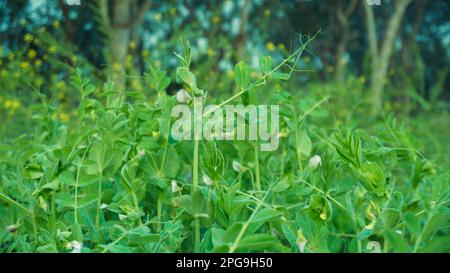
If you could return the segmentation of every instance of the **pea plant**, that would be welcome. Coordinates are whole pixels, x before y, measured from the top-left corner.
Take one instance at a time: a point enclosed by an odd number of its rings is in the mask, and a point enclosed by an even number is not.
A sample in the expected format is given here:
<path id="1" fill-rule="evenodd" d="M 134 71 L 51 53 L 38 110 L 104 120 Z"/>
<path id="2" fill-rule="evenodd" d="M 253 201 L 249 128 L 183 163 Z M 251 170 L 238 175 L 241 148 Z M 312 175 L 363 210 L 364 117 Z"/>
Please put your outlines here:
<path id="1" fill-rule="evenodd" d="M 413 136 L 392 117 L 386 116 L 375 133 L 347 124 L 331 126 L 326 121 L 334 117 L 327 107 L 335 98 L 308 96 L 307 89 L 301 93 L 289 91 L 289 81 L 296 75 L 298 63 L 313 38 L 312 36 L 278 64 L 269 56 L 260 57 L 258 70 L 241 60 L 234 68 L 235 91 L 226 99 L 223 95 L 211 96 L 196 77 L 188 41 L 181 40 L 181 51 L 174 53 L 179 63 L 173 77 L 156 65 L 148 64 L 144 80 L 150 92 L 130 91 L 109 79 L 102 87 L 93 83 L 80 68 L 73 71 L 70 84 L 77 95 L 76 115 L 67 123 L 52 119 L 53 104 L 35 90 L 42 102 L 33 115 L 34 132 L 0 145 L 0 252 L 260 252 L 446 252 L 450 243 L 448 228 L 450 213 L 448 206 L 450 172 L 440 170 L 415 147 Z M 194 109 L 194 97 L 216 104 L 214 109 L 192 119 L 208 119 L 214 110 L 232 104 L 272 104 L 280 106 L 279 148 L 272 152 L 259 151 L 259 140 L 203 140 L 195 135 L 192 141 L 175 140 L 170 133 L 175 118 L 170 114 L 174 106 L 180 103 Z M 169 89 L 175 84 L 181 87 L 179 91 Z M 246 119 L 248 125 L 253 121 Z"/>

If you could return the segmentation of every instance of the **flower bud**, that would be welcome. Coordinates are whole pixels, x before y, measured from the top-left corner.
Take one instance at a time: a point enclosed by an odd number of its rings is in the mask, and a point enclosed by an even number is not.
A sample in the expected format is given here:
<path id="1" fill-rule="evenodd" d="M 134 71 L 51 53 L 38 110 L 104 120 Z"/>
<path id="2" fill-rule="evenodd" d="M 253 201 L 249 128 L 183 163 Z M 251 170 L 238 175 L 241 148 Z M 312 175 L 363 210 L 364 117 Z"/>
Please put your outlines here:
<path id="1" fill-rule="evenodd" d="M 171 187 L 172 193 L 175 193 L 181 191 L 181 188 L 177 185 L 177 181 L 176 180 L 172 180 L 171 183 Z"/>
<path id="2" fill-rule="evenodd" d="M 314 169 L 316 169 L 320 164 L 321 166 L 321 157 L 318 155 L 314 155 L 314 156 L 310 158 L 309 162 L 309 166 Z"/>
<path id="3" fill-rule="evenodd" d="M 145 156 L 145 151 L 143 150 L 139 150 L 137 155 L 138 155 L 139 158 L 141 158 Z"/>
<path id="4" fill-rule="evenodd" d="M 213 181 L 208 175 L 204 174 L 203 177 L 203 182 L 208 186 L 209 186 L 213 185 Z"/>
<path id="5" fill-rule="evenodd" d="M 190 94 L 183 89 L 180 89 L 176 94 L 176 99 L 178 103 L 185 104 L 189 103 L 192 99 L 193 98 L 189 95 Z"/>
<path id="6" fill-rule="evenodd" d="M 244 171 L 244 169 L 240 163 L 236 161 L 234 161 L 233 160 L 232 165 L 233 170 L 234 170 L 239 173 Z"/>
<path id="7" fill-rule="evenodd" d="M 15 225 L 10 225 L 6 226 L 5 230 L 10 233 L 14 233 L 18 230 L 19 226 Z"/>
<path id="8" fill-rule="evenodd" d="M 304 253 L 305 247 L 307 242 L 308 242 L 304 235 L 303 236 L 303 232 L 299 229 L 298 231 L 297 229 L 297 245 L 301 253 Z"/>

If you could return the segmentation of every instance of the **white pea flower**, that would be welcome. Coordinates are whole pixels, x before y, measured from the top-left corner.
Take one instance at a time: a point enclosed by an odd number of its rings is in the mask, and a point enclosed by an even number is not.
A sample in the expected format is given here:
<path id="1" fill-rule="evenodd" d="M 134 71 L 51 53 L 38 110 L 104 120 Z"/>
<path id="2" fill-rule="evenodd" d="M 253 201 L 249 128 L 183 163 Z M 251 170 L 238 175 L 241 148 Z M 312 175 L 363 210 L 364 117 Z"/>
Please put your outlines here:
<path id="1" fill-rule="evenodd" d="M 305 247 L 308 241 L 307 240 L 303 234 L 303 233 L 300 229 L 298 230 L 297 231 L 297 245 L 301 253 L 304 253 Z"/>
<path id="2" fill-rule="evenodd" d="M 105 209 L 109 206 L 107 204 L 103 203 L 102 203 L 100 207 L 100 209 Z"/>
<path id="3" fill-rule="evenodd" d="M 137 155 L 138 155 L 139 158 L 141 158 L 145 156 L 145 151 L 143 150 L 139 150 Z"/>
<path id="4" fill-rule="evenodd" d="M 18 230 L 19 226 L 15 225 L 9 225 L 5 227 L 5 230 L 10 233 L 14 233 Z"/>
<path id="5" fill-rule="evenodd" d="M 121 221 L 125 221 L 123 220 L 127 219 L 128 216 L 123 214 L 119 214 L 118 217 L 119 215 L 119 220 Z"/>
<path id="6" fill-rule="evenodd" d="M 371 241 L 367 243 L 366 249 L 371 253 L 381 253 L 381 247 L 379 242 L 375 241 Z"/>
<path id="7" fill-rule="evenodd" d="M 173 193 L 175 193 L 181 191 L 181 188 L 177 185 L 177 181 L 176 180 L 172 180 L 171 183 L 172 194 Z"/>
<path id="8" fill-rule="evenodd" d="M 192 99 L 192 98 L 189 93 L 184 90 L 185 89 L 180 89 L 176 94 L 176 99 L 178 103 L 185 104 L 189 103 Z"/>
<path id="9" fill-rule="evenodd" d="M 310 158 L 309 162 L 309 166 L 314 169 L 316 169 L 320 164 L 321 166 L 321 157 L 318 155 L 314 155 L 314 156 Z"/>
<path id="10" fill-rule="evenodd" d="M 68 247 L 66 248 L 72 249 L 71 253 L 81 253 L 82 246 L 83 246 L 82 242 L 75 241 L 71 241 L 73 242 L 69 242 L 66 246 Z"/>
<path id="11" fill-rule="evenodd" d="M 213 181 L 208 175 L 204 174 L 203 177 L 203 182 L 208 186 L 209 186 L 213 185 Z"/>
<path id="12" fill-rule="evenodd" d="M 242 172 L 243 172 L 244 169 L 240 163 L 236 161 L 233 161 L 232 164 L 233 171 L 234 170 L 239 173 Z"/>

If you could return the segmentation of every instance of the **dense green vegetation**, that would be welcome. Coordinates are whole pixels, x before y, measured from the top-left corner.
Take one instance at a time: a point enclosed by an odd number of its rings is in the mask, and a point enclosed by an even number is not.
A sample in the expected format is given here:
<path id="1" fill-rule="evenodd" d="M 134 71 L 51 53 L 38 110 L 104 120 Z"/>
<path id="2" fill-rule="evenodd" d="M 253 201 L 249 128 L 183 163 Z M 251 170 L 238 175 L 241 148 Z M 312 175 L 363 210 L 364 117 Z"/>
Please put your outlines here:
<path id="1" fill-rule="evenodd" d="M 79 7 L 67 6 L 64 2 L 46 7 L 48 19 L 33 19 L 41 10 L 20 9 L 30 1 L 0 1 L 4 18 L 12 17 L 19 27 L 15 31 L 1 29 L 0 59 L 0 252 L 449 252 L 450 134 L 448 91 L 448 56 L 443 37 L 432 41 L 428 26 L 418 27 L 417 33 L 405 34 L 420 13 L 425 13 L 436 26 L 444 26 L 440 12 L 448 8 L 448 4 L 419 4 L 401 0 L 382 5 L 400 17 L 385 15 L 393 25 L 397 19 L 400 25 L 389 42 L 389 23 L 381 40 L 372 47 L 370 29 L 380 36 L 376 28 L 384 27 L 383 17 L 367 20 L 367 32 L 354 24 L 373 13 L 372 7 L 352 0 L 347 7 L 331 1 L 333 5 L 278 3 L 281 15 L 273 15 L 273 4 L 262 1 L 223 2 L 208 6 L 189 2 L 185 6 L 177 1 L 147 5 L 147 1 L 87 1 Z M 189 95 L 183 102 L 193 108 L 192 97 L 201 97 L 206 104 L 280 105 L 280 145 L 274 152 L 259 151 L 259 141 L 177 141 L 171 137 L 171 109 L 181 101 L 176 94 L 183 88 Z M 304 23 L 287 36 L 270 32 L 288 19 L 297 18 L 294 25 Z M 305 6 L 323 15 L 341 11 L 337 25 L 327 21 L 326 16 L 297 16 L 305 13 Z M 333 57 L 328 59 L 327 42 L 335 40 L 334 33 L 344 33 Z M 353 29 L 369 42 L 359 41 L 355 51 L 350 45 Z M 437 50 L 421 49 L 422 41 L 416 35 L 428 38 Z M 124 34 L 118 27 L 119 20 L 134 21 Z M 236 34 L 232 33 L 233 19 L 240 18 Z M 402 40 L 402 46 L 395 46 L 396 37 Z M 120 3 L 132 10 L 126 13 Z"/>

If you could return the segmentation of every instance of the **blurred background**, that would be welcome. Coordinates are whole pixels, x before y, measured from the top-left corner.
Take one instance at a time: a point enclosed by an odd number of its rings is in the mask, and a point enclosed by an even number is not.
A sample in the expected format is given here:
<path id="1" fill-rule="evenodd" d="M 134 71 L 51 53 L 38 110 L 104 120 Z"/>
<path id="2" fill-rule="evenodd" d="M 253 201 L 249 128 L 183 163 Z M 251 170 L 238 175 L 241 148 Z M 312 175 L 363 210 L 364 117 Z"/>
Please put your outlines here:
<path id="1" fill-rule="evenodd" d="M 370 128 L 379 116 L 395 116 L 420 138 L 425 138 L 428 150 L 450 150 L 447 139 L 450 134 L 449 101 L 450 2 L 443 0 L 382 0 L 378 6 L 375 1 L 353 0 L 230 0 L 222 1 L 90 0 L 0 0 L 0 98 L 1 140 L 12 139 L 33 131 L 33 120 L 41 105 L 52 105 L 51 118 L 63 124 L 76 116 L 75 108 L 79 99 L 69 81 L 76 68 L 81 69 L 100 90 L 107 79 L 111 79 L 121 88 L 142 93 L 151 101 L 152 88 L 146 79 L 150 67 L 158 67 L 166 71 L 173 79 L 177 62 L 173 52 L 177 50 L 181 36 L 189 40 L 193 50 L 192 66 L 202 88 L 218 99 L 229 96 L 234 88 L 233 69 L 235 63 L 244 60 L 257 69 L 260 56 L 270 55 L 279 63 L 298 44 L 312 36 L 318 34 L 299 62 L 295 76 L 286 85 L 270 87 L 276 90 L 285 89 L 298 98 L 305 99 L 309 96 L 333 96 L 329 111 L 333 116 L 334 126 L 344 123 L 354 126 Z M 171 83 L 168 91 L 174 93 L 179 87 Z"/>

